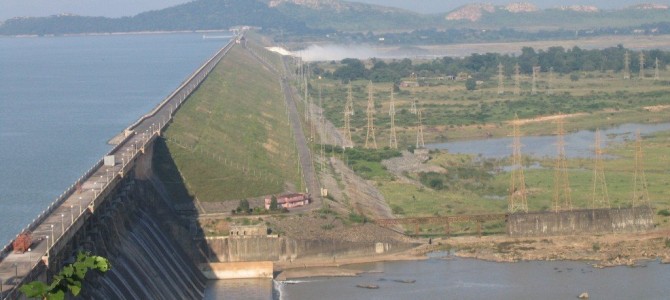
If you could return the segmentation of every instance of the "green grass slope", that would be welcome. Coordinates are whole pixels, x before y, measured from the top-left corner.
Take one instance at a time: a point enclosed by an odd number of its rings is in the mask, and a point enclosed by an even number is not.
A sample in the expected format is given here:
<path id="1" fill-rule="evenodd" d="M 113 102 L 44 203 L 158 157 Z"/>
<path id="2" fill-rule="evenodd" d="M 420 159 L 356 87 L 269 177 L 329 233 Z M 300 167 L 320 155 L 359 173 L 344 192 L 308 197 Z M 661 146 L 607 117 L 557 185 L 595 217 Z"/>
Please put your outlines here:
<path id="1" fill-rule="evenodd" d="M 277 76 L 271 73 L 261 65 L 242 47 L 236 46 L 223 59 L 199 88 L 182 107 L 163 135 L 166 146 L 162 154 L 159 142 L 154 162 L 156 170 L 170 192 L 179 197 L 185 197 L 184 193 L 201 201 L 221 201 L 246 198 L 282 192 L 289 186 L 295 186 L 299 181 L 297 157 L 286 114 L 286 109 Z"/>

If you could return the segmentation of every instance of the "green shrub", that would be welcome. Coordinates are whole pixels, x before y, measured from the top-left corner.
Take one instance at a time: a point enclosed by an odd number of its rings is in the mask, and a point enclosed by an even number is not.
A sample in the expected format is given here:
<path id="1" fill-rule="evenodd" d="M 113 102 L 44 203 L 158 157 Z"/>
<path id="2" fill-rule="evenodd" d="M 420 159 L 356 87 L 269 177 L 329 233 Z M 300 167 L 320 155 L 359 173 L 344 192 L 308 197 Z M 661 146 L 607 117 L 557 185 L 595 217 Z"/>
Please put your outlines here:
<path id="1" fill-rule="evenodd" d="M 349 215 L 349 219 L 351 222 L 358 223 L 366 223 L 367 221 L 367 220 L 365 216 L 354 213 L 350 213 Z"/>
<path id="2" fill-rule="evenodd" d="M 667 209 L 663 209 L 658 211 L 658 215 L 665 216 L 670 216 L 670 211 Z"/>
<path id="3" fill-rule="evenodd" d="M 599 251 L 601 247 L 600 247 L 599 243 L 594 243 L 592 246 L 593 251 L 597 252 L 598 251 Z"/>

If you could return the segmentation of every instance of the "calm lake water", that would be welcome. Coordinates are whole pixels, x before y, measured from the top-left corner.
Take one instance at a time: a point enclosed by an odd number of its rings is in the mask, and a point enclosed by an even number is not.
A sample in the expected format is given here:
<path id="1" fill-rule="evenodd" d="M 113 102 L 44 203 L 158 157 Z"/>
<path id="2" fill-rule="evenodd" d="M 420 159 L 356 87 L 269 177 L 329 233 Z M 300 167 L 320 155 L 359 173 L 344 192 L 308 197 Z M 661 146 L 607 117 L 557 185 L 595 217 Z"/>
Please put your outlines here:
<path id="1" fill-rule="evenodd" d="M 111 148 L 106 142 L 156 105 L 168 95 L 200 65 L 228 41 L 220 39 L 203 39 L 200 33 L 171 34 L 14 38 L 0 38 L 0 206 L 0 248 L 11 239 Z"/>
<path id="2" fill-rule="evenodd" d="M 501 158 L 511 156 L 512 150 L 511 146 L 513 142 L 511 137 L 507 138 L 495 138 L 479 140 L 459 141 L 425 145 L 430 149 L 446 149 L 451 153 L 459 153 L 481 155 L 485 158 Z M 639 130 L 642 136 L 656 132 L 670 130 L 670 123 L 662 123 L 660 124 L 625 124 L 615 127 L 605 129 L 601 129 L 601 139 L 603 148 L 612 143 L 635 139 L 635 133 Z M 595 138 L 595 131 L 584 130 L 564 135 L 566 157 L 573 158 L 579 157 L 584 158 L 593 157 Z M 557 154 L 557 140 L 556 136 L 522 136 L 521 142 L 523 146 L 521 150 L 523 155 L 529 155 L 537 157 L 555 157 Z"/>

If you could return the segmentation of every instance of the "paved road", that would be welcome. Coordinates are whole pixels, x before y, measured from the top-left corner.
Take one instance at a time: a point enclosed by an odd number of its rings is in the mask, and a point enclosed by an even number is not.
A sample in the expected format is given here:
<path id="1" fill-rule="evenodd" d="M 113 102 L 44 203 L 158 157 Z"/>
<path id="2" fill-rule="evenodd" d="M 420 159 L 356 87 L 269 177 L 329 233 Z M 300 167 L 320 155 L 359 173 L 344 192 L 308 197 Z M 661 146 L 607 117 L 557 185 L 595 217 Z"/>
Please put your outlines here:
<path id="1" fill-rule="evenodd" d="M 10 252 L 9 244 L 0 251 L 0 299 L 16 297 L 17 291 L 12 289 L 24 281 L 31 281 L 36 274 L 32 271 L 37 266 L 42 264 L 48 253 L 56 253 L 85 222 L 104 198 L 98 196 L 112 191 L 121 180 L 123 175 L 133 167 L 135 161 L 143 152 L 144 146 L 152 142 L 182 103 L 197 87 L 220 60 L 234 44 L 234 38 L 201 67 L 150 113 L 142 117 L 126 131 L 127 137 L 108 154 L 115 156 L 115 166 L 104 166 L 101 160 L 95 165 L 32 222 L 25 230 L 31 232 L 33 240 L 31 251 L 22 254 Z"/>

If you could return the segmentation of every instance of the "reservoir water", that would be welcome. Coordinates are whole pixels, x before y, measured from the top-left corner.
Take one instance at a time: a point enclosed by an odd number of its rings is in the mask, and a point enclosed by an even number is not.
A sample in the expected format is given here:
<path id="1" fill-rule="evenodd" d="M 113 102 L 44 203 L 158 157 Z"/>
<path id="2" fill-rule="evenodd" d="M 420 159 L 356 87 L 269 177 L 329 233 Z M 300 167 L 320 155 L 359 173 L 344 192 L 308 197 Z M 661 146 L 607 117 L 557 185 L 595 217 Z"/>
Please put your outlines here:
<path id="1" fill-rule="evenodd" d="M 173 34 L 117 35 L 26 38 L 0 38 L 0 243 L 2 247 L 110 149 L 106 142 L 156 105 L 171 92 L 199 66 L 228 41 L 220 39 L 203 39 L 201 34 L 193 33 Z"/>

